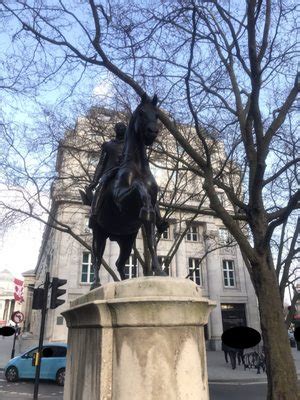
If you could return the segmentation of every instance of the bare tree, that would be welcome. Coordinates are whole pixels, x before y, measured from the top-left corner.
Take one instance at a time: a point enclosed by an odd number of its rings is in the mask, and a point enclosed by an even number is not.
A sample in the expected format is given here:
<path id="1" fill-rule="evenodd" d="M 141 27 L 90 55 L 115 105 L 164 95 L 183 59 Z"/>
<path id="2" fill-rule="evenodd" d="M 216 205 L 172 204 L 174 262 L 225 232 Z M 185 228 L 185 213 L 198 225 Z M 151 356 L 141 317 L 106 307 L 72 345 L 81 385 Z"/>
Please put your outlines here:
<path id="1" fill-rule="evenodd" d="M 68 211 L 72 205 L 79 212 L 83 207 L 79 193 L 79 189 L 83 190 L 93 179 L 95 167 L 98 161 L 103 142 L 111 139 L 114 124 L 121 120 L 128 123 L 128 117 L 125 112 L 119 112 L 101 107 L 94 107 L 87 110 L 83 108 L 78 111 L 81 116 L 77 118 L 75 125 L 71 127 L 61 123 L 62 115 L 59 119 L 58 114 L 49 116 L 48 111 L 48 123 L 39 123 L 37 128 L 38 134 L 27 138 L 23 144 L 15 138 L 16 132 L 5 128 L 3 132 L 3 149 L 10 148 L 8 152 L 3 152 L 1 162 L 4 176 L 1 182 L 6 194 L 0 198 L 0 209 L 1 227 L 9 226 L 13 223 L 20 222 L 28 218 L 32 218 L 46 225 L 48 229 L 55 229 L 69 235 L 89 251 L 91 251 L 91 235 L 83 235 L 79 224 L 75 224 L 65 219 L 62 214 L 63 210 Z M 187 177 L 187 170 L 180 165 L 179 157 L 182 156 L 182 151 L 173 147 L 175 143 L 169 143 L 170 150 L 169 157 L 163 143 L 159 141 L 154 148 L 148 153 L 159 180 L 161 187 L 159 198 L 162 208 L 162 217 L 165 221 L 171 219 L 176 233 L 175 239 L 166 257 L 164 265 L 167 270 L 191 224 L 201 213 L 202 208 L 208 209 L 205 194 L 201 187 L 195 187 L 191 182 L 193 175 Z M 135 247 L 135 254 L 145 273 L 149 268 L 149 259 L 146 248 L 141 252 Z M 119 280 L 118 276 L 103 258 L 102 264 L 115 281 Z M 197 209 L 189 209 L 188 204 L 193 200 L 197 202 Z M 126 110 L 130 110 L 130 105 L 126 103 Z M 157 236 L 158 245 L 161 235 Z"/>
<path id="2" fill-rule="evenodd" d="M 285 139 L 286 131 L 295 132 L 294 104 L 300 87 L 295 71 L 296 21 L 294 1 L 287 3 L 281 0 L 251 0 L 243 2 L 180 0 L 151 2 L 151 8 L 132 0 L 130 4 L 111 1 L 105 5 L 89 0 L 88 4 L 79 2 L 71 8 L 67 2 L 59 1 L 54 7 L 34 2 L 16 1 L 13 6 L 6 2 L 2 3 L 1 10 L 4 19 L 15 24 L 14 38 L 26 48 L 28 57 L 34 60 L 40 79 L 60 76 L 61 71 L 77 70 L 74 81 L 84 73 L 97 70 L 107 70 L 139 95 L 146 91 L 157 91 L 162 101 L 158 117 L 187 154 L 185 165 L 199 177 L 210 203 L 211 213 L 222 220 L 240 247 L 245 259 L 258 298 L 262 332 L 266 352 L 268 385 L 268 399 L 294 400 L 298 398 L 296 373 L 288 342 L 279 287 L 272 254 L 271 239 L 275 229 L 281 226 L 299 206 L 299 191 L 294 181 L 286 182 L 285 175 L 294 171 L 298 162 L 297 141 L 293 140 L 294 149 L 281 157 L 278 151 Z M 212 158 L 211 145 L 216 140 L 223 144 L 228 157 L 216 161 L 216 153 Z M 271 188 L 280 182 L 282 196 L 270 196 Z M 225 207 L 218 195 L 219 190 L 223 191 L 231 207 Z M 183 124 L 194 127 L 192 133 L 183 128 Z M 241 227 L 246 222 L 248 230 Z"/>
<path id="3" fill-rule="evenodd" d="M 281 227 L 279 238 L 272 238 L 272 245 L 274 249 L 274 253 L 276 254 L 276 273 L 279 283 L 280 295 L 283 303 L 286 290 L 290 296 L 290 302 L 291 302 L 289 310 L 286 316 L 286 326 L 289 328 L 296 310 L 295 305 L 300 298 L 300 294 L 296 287 L 296 285 L 299 280 L 299 254 L 300 250 L 299 245 L 300 221 L 299 216 L 295 224 L 289 223 L 288 219 Z"/>

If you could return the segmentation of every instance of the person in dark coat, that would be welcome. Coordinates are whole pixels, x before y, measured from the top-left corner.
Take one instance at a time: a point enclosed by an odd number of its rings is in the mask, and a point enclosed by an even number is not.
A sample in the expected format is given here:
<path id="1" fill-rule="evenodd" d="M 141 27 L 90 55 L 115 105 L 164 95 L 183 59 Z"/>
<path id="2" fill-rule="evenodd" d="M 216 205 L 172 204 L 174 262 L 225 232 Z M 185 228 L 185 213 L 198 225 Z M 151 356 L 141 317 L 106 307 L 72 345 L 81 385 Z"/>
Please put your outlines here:
<path id="1" fill-rule="evenodd" d="M 226 345 L 222 342 L 222 350 L 224 353 L 224 355 L 226 363 L 228 363 L 228 349 Z"/>
<path id="2" fill-rule="evenodd" d="M 237 355 L 238 365 L 244 364 L 243 356 L 244 354 L 244 349 L 237 349 Z"/>
<path id="3" fill-rule="evenodd" d="M 239 366 L 242 360 L 242 356 L 243 350 L 238 349 L 225 345 L 222 341 L 222 350 L 224 351 L 225 357 L 225 361 L 228 362 L 228 354 L 229 356 L 229 357 L 232 369 L 236 369 L 237 356 L 238 358 L 238 359 Z"/>

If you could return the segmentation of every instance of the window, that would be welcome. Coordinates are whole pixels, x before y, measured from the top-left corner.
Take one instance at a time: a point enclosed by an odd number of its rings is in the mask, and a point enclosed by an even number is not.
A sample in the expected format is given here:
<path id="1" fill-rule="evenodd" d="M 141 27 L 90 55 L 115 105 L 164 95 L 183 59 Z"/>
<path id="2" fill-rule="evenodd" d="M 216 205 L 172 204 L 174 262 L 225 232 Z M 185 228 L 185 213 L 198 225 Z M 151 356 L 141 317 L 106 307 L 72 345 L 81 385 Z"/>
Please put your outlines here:
<path id="1" fill-rule="evenodd" d="M 54 348 L 52 347 L 44 347 L 42 351 L 42 357 L 45 358 L 52 358 L 54 355 Z"/>
<path id="2" fill-rule="evenodd" d="M 63 325 L 64 318 L 62 316 L 58 316 L 57 319 L 57 323 L 55 324 L 59 325 Z"/>
<path id="3" fill-rule="evenodd" d="M 171 238 L 170 231 L 170 227 L 169 227 L 162 233 L 161 238 L 164 239 L 169 240 Z"/>
<path id="4" fill-rule="evenodd" d="M 224 286 L 227 287 L 236 287 L 235 278 L 234 264 L 233 260 L 223 260 L 223 268 Z"/>
<path id="5" fill-rule="evenodd" d="M 125 265 L 125 278 L 128 279 L 134 278 L 137 277 L 138 267 L 138 265 L 136 257 L 133 256 L 135 255 L 131 255 L 127 261 Z"/>
<path id="6" fill-rule="evenodd" d="M 84 232 L 87 233 L 92 233 L 92 229 L 89 228 L 89 218 L 90 220 L 89 216 L 85 216 L 84 221 Z"/>
<path id="7" fill-rule="evenodd" d="M 233 239 L 231 235 L 227 229 L 225 228 L 220 228 L 219 231 L 219 240 L 221 244 L 231 244 L 231 243 Z"/>
<path id="8" fill-rule="evenodd" d="M 34 354 L 38 351 L 38 347 L 35 348 L 24 354 L 25 355 L 21 358 L 32 358 Z"/>
<path id="9" fill-rule="evenodd" d="M 202 281 L 200 259 L 198 258 L 189 258 L 188 262 L 189 268 L 189 274 L 190 274 L 189 278 L 194 281 L 197 285 L 202 285 Z"/>
<path id="10" fill-rule="evenodd" d="M 56 346 L 54 347 L 53 348 L 53 357 L 66 357 L 67 352 L 67 348 L 62 346 Z"/>
<path id="11" fill-rule="evenodd" d="M 169 264 L 166 268 L 165 264 L 166 258 L 165 256 L 158 256 L 158 260 L 164 272 L 169 276 L 171 276 L 171 271 L 170 266 Z"/>
<path id="12" fill-rule="evenodd" d="M 91 257 L 91 253 L 88 252 L 84 252 L 82 258 L 82 262 L 81 281 L 83 283 L 89 283 L 93 282 L 94 276 L 94 272 L 92 266 Z"/>
<path id="13" fill-rule="evenodd" d="M 199 241 L 199 237 L 198 228 L 197 226 L 190 226 L 187 232 L 186 236 L 186 240 L 189 241 L 197 242 Z"/>

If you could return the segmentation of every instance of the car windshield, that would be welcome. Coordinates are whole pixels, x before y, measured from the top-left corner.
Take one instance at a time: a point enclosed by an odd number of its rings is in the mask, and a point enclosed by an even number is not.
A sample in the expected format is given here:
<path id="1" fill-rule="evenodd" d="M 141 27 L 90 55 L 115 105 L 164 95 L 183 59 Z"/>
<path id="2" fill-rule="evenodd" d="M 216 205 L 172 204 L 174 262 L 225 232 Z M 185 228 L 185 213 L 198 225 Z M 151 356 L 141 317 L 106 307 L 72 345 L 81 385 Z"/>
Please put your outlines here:
<path id="1" fill-rule="evenodd" d="M 28 358 L 32 358 L 34 353 L 36 353 L 38 350 L 37 346 L 36 348 L 35 348 L 24 354 L 24 356 Z"/>
<path id="2" fill-rule="evenodd" d="M 42 357 L 46 358 L 53 357 L 66 357 L 67 349 L 66 347 L 62 346 L 44 346 L 43 349 L 42 353 Z M 32 358 L 34 353 L 35 353 L 38 351 L 38 347 L 35 347 L 35 348 L 22 355 L 27 358 Z"/>

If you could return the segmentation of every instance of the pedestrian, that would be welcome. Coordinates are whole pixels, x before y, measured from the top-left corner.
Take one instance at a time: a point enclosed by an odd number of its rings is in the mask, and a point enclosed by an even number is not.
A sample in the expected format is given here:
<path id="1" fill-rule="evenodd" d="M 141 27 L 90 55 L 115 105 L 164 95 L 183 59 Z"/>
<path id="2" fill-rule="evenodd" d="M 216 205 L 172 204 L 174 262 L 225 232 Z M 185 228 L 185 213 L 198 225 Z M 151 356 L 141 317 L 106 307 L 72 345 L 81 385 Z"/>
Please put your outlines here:
<path id="1" fill-rule="evenodd" d="M 225 357 L 226 362 L 228 362 L 228 355 L 229 357 L 232 369 L 236 369 L 236 365 L 237 355 L 239 351 L 240 350 L 226 345 L 223 342 L 222 344 L 222 350 L 224 351 Z"/>
<path id="2" fill-rule="evenodd" d="M 234 348 L 229 347 L 229 351 L 228 351 L 231 364 L 232 369 L 236 369 L 236 362 L 237 354 L 238 350 Z"/>
<path id="3" fill-rule="evenodd" d="M 237 351 L 237 355 L 238 365 L 241 365 L 241 362 L 244 366 L 244 357 L 243 359 L 244 353 L 244 349 L 238 349 Z"/>
<path id="4" fill-rule="evenodd" d="M 226 363 L 228 363 L 228 350 L 226 345 L 222 342 L 222 350 L 224 353 L 224 355 Z"/>

